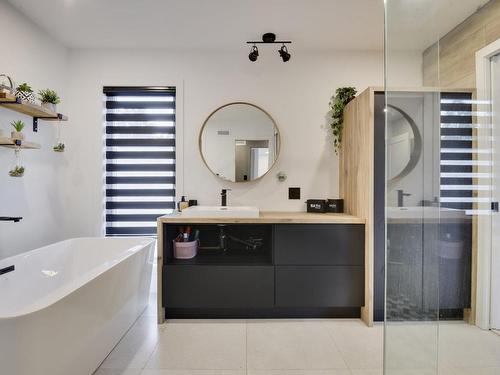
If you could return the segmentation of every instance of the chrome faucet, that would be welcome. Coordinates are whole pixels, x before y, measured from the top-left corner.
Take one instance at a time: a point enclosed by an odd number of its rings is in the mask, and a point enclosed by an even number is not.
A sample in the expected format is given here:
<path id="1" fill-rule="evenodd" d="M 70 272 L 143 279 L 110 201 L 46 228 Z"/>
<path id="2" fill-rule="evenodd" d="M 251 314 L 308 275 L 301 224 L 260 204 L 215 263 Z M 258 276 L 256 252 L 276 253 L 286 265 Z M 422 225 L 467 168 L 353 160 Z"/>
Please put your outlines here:
<path id="1" fill-rule="evenodd" d="M 231 190 L 226 188 L 221 190 L 221 205 L 222 207 L 226 207 L 227 205 L 227 192 Z"/>
<path id="2" fill-rule="evenodd" d="M 409 193 L 405 193 L 403 189 L 398 189 L 397 192 L 397 197 L 398 207 L 404 207 L 404 197 L 411 196 L 411 194 Z"/>

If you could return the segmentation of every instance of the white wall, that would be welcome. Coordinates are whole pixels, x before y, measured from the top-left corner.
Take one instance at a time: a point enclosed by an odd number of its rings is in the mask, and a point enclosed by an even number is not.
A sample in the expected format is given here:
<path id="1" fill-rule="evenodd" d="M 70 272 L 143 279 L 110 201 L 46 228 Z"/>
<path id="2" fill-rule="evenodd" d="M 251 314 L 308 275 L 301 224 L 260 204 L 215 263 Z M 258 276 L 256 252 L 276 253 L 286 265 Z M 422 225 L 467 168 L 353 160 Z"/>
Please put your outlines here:
<path id="1" fill-rule="evenodd" d="M 267 210 L 304 210 L 304 199 L 335 197 L 338 193 L 338 158 L 334 155 L 326 122 L 329 98 L 338 86 L 353 85 L 361 90 L 370 85 L 382 85 L 382 54 L 377 52 L 342 52 L 331 54 L 295 53 L 286 65 L 271 51 L 263 51 L 257 64 L 249 62 L 246 56 L 248 51 L 239 49 L 231 53 L 172 52 L 157 50 L 73 50 L 70 56 L 69 91 L 72 121 L 67 140 L 68 148 L 67 155 L 72 168 L 67 171 L 64 204 L 72 218 L 67 229 L 70 235 L 95 235 L 101 233 L 102 193 L 102 86 L 107 85 L 177 85 L 181 90 L 178 124 L 178 131 L 184 134 L 184 183 L 177 186 L 178 192 L 198 201 L 202 204 L 219 204 L 221 187 L 233 188 L 229 196 L 229 204 L 254 205 Z M 216 178 L 204 165 L 198 150 L 198 134 L 205 119 L 216 107 L 232 101 L 247 101 L 263 107 L 271 114 L 280 128 L 282 143 L 280 158 L 271 172 L 262 180 L 243 184 L 227 183 Z M 288 200 L 288 186 L 302 187 L 302 200 Z M 287 172 L 289 179 L 284 183 L 279 183 L 274 175 L 279 171 Z"/>
<path id="2" fill-rule="evenodd" d="M 21 152 L 22 161 L 26 168 L 25 176 L 21 178 L 8 177 L 8 172 L 14 160 L 14 151 L 0 147 L 0 216 L 20 216 L 25 217 L 20 223 L 0 222 L 0 259 L 53 242 L 65 237 L 65 233 L 60 230 L 62 224 L 64 208 L 61 203 L 61 187 L 58 183 L 58 173 L 67 166 L 64 154 L 57 154 L 51 150 L 57 136 L 54 123 L 40 122 L 38 133 L 32 133 L 32 118 L 4 109 L 0 109 L 0 131 L 3 136 L 10 135 L 10 121 L 21 119 L 26 123 L 25 138 L 42 144 L 42 150 L 28 150 Z M 64 100 L 60 107 L 63 112 L 66 103 L 65 86 L 67 63 L 67 52 L 65 48 L 52 40 L 43 32 L 5 1 L 0 1 L 0 32 L 3 36 L 1 46 L 0 73 L 9 74 L 17 83 L 28 82 L 36 90 L 49 87 L 56 90 Z"/>

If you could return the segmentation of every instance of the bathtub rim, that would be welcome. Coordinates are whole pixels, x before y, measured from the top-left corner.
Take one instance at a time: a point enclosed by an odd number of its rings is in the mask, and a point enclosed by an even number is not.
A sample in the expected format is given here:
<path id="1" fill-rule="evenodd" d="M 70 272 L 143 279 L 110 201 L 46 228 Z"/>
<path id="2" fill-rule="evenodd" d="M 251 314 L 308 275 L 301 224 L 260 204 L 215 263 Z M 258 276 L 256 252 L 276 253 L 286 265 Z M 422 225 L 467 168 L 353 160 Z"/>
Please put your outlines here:
<path id="1" fill-rule="evenodd" d="M 1 260 L 3 262 L 13 258 L 26 256 L 32 253 L 54 245 L 79 240 L 111 239 L 116 238 L 134 239 L 143 242 L 131 247 L 127 250 L 134 249 L 134 251 L 126 251 L 119 260 L 114 259 L 101 264 L 85 273 L 66 286 L 56 290 L 48 300 L 43 299 L 39 302 L 26 307 L 19 308 L 15 314 L 8 313 L 4 315 L 0 315 L 0 322 L 25 316 L 32 314 L 47 308 L 68 296 L 72 293 L 78 290 L 107 271 L 112 269 L 122 262 L 135 255 L 142 250 L 151 246 L 156 242 L 156 238 L 143 236 L 123 236 L 118 237 L 79 237 L 71 238 L 56 242 L 15 255 Z"/>

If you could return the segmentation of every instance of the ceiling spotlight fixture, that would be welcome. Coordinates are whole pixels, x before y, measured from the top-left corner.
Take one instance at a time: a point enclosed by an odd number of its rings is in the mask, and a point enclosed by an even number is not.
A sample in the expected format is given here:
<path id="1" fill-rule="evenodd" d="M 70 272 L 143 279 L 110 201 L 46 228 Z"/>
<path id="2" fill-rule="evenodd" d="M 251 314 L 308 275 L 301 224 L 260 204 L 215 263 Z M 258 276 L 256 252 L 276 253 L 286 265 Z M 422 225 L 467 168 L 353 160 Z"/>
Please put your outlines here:
<path id="1" fill-rule="evenodd" d="M 257 59 L 259 55 L 258 49 L 256 45 L 254 44 L 248 57 L 250 61 L 255 62 Z"/>
<path id="2" fill-rule="evenodd" d="M 283 43 L 283 45 L 278 52 L 279 52 L 280 57 L 282 58 L 283 62 L 287 62 L 289 61 L 291 56 L 288 52 L 287 48 Z"/>
<path id="3" fill-rule="evenodd" d="M 276 34 L 272 33 L 266 33 L 262 35 L 262 41 L 247 41 L 247 44 L 253 44 L 249 56 L 250 61 L 254 62 L 258 59 L 259 53 L 256 44 L 282 44 L 281 48 L 278 52 L 284 63 L 285 62 L 289 61 L 291 56 L 286 47 L 285 44 L 291 44 L 291 41 L 276 41 Z"/>

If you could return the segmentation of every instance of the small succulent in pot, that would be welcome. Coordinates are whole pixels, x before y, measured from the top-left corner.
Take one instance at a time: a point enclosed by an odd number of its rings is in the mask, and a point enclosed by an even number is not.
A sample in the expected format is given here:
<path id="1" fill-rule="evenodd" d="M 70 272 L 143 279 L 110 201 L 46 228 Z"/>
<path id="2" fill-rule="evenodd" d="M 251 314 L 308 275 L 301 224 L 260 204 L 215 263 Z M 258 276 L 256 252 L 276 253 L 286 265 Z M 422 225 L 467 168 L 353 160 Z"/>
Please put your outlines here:
<path id="1" fill-rule="evenodd" d="M 24 175 L 25 169 L 23 166 L 15 166 L 14 168 L 9 171 L 9 176 L 14 177 L 21 177 Z"/>
<path id="2" fill-rule="evenodd" d="M 42 107 L 43 107 L 53 112 L 56 112 L 56 105 L 60 103 L 60 98 L 57 93 L 53 90 L 49 89 L 39 90 L 39 98 L 41 102 Z"/>
<path id="3" fill-rule="evenodd" d="M 35 103 L 35 96 L 31 87 L 26 83 L 22 83 L 22 84 L 18 86 L 15 93 L 16 97 L 24 101 L 26 101 L 33 104 Z"/>
<path id="4" fill-rule="evenodd" d="M 17 140 L 24 140 L 24 135 L 22 132 L 25 126 L 25 124 L 23 121 L 19 120 L 11 122 L 11 125 L 14 129 L 15 130 L 11 132 L 11 138 Z"/>
<path id="5" fill-rule="evenodd" d="M 64 152 L 65 148 L 65 144 L 61 142 L 58 143 L 58 144 L 53 147 L 53 151 L 58 152 Z"/>

